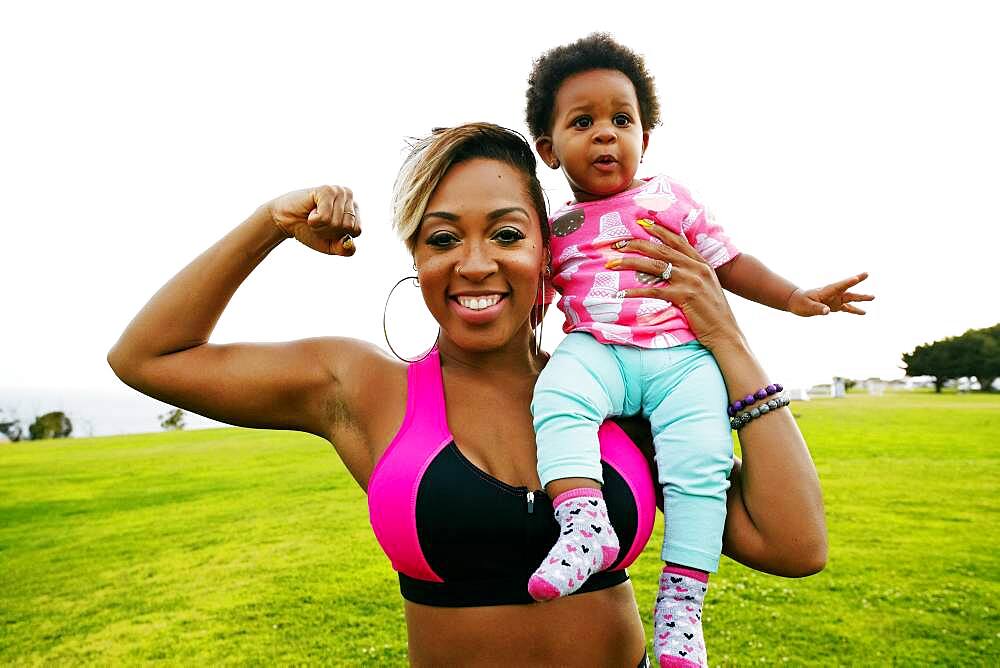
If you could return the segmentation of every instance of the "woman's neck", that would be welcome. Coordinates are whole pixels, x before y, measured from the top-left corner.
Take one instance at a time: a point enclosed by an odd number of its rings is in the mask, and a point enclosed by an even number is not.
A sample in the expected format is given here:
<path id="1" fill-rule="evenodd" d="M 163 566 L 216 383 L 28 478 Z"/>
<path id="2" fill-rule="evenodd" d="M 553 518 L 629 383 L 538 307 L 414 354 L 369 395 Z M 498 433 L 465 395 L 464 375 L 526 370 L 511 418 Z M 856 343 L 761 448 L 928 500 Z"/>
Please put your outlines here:
<path id="1" fill-rule="evenodd" d="M 438 345 L 442 365 L 480 374 L 519 377 L 528 376 L 534 378 L 540 371 L 547 359 L 547 355 L 534 353 L 530 330 L 527 334 L 517 337 L 501 348 L 483 351 L 474 351 L 462 348 L 456 344 L 442 332 Z"/>

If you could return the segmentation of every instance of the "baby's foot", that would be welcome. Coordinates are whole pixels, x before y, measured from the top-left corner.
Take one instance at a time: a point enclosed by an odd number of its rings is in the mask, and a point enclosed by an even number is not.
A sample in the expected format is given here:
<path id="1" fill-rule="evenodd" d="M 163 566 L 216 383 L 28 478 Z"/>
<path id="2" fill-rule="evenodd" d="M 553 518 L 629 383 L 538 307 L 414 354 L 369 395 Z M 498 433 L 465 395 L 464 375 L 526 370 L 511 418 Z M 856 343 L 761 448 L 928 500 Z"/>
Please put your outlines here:
<path id="1" fill-rule="evenodd" d="M 560 494 L 554 501 L 555 517 L 560 526 L 560 537 L 540 566 L 529 579 L 528 591 L 535 600 L 542 601 L 550 600 L 573 593 L 582 586 L 589 576 L 610 566 L 617 558 L 619 551 L 619 541 L 609 520 L 603 496 L 599 489 L 579 488 Z"/>
<path id="2" fill-rule="evenodd" d="M 703 602 L 707 587 L 708 574 L 697 570 L 667 565 L 662 572 L 654 610 L 654 650 L 660 667 L 689 668 L 707 666 L 707 653 L 705 648 L 701 621 Z"/>

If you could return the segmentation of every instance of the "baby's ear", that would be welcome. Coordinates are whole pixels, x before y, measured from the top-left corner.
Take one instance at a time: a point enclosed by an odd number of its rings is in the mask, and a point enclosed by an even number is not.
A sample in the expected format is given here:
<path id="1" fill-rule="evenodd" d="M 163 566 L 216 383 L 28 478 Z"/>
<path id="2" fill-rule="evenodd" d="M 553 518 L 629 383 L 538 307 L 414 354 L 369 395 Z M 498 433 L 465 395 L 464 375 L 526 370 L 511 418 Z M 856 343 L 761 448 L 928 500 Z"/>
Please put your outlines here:
<path id="1" fill-rule="evenodd" d="M 554 155 L 552 139 L 548 135 L 544 135 L 535 140 L 535 148 L 539 156 L 546 165 L 553 169 L 558 169 L 560 165 L 558 160 Z"/>

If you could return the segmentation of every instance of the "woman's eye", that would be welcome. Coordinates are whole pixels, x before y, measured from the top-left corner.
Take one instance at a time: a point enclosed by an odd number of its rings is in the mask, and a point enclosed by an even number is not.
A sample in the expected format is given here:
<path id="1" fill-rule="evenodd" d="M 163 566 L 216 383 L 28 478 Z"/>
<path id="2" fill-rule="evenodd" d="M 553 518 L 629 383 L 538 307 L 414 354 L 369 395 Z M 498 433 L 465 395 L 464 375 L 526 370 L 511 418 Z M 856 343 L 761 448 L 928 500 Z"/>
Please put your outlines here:
<path id="1" fill-rule="evenodd" d="M 573 121 L 573 126 L 579 128 L 584 129 L 589 128 L 592 123 L 591 117 L 586 116 L 581 116 Z"/>
<path id="2" fill-rule="evenodd" d="M 630 117 L 625 114 L 617 114 L 613 119 L 614 124 L 618 127 L 628 127 L 632 122 Z"/>
<path id="3" fill-rule="evenodd" d="M 525 235 L 519 230 L 515 228 L 502 228 L 496 232 L 493 238 L 503 244 L 512 244 L 525 238 Z"/>
<path id="4" fill-rule="evenodd" d="M 438 232 L 429 236 L 426 242 L 428 245 L 440 248 L 448 247 L 458 241 L 456 237 L 452 234 L 447 232 Z"/>

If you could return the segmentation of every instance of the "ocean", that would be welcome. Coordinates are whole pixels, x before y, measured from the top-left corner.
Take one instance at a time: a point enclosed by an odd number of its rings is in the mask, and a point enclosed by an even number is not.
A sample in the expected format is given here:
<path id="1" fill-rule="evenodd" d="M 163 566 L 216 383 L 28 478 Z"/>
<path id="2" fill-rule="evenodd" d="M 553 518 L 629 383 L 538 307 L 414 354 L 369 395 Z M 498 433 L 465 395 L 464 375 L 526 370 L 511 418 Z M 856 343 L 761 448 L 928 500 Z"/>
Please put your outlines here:
<path id="1" fill-rule="evenodd" d="M 161 431 L 159 416 L 171 410 L 172 406 L 145 396 L 123 385 L 121 388 L 82 389 L 0 388 L 0 418 L 7 422 L 12 417 L 20 420 L 25 430 L 36 417 L 51 411 L 63 411 L 70 419 L 73 425 L 72 437 L 100 436 Z M 190 413 L 185 412 L 185 429 L 200 429 L 228 426 L 222 423 Z"/>

